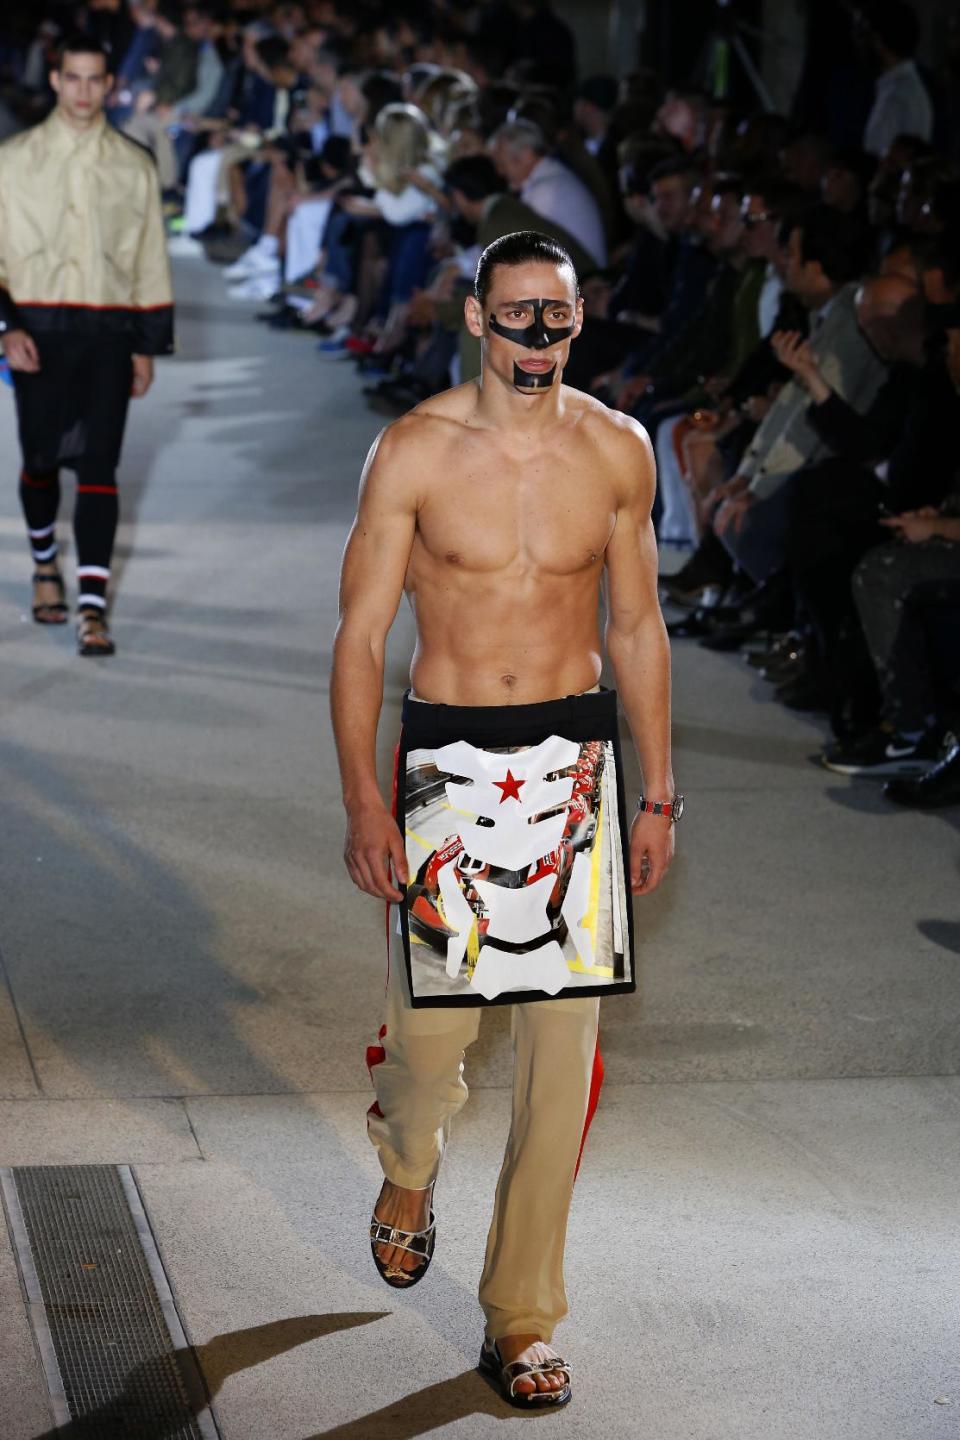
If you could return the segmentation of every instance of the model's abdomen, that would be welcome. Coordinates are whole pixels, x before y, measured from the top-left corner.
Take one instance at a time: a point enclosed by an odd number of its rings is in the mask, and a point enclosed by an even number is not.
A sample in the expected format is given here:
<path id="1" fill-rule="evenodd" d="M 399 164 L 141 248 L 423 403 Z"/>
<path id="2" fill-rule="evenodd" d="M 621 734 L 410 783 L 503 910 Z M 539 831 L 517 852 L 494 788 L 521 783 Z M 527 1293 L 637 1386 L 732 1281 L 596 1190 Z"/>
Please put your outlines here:
<path id="1" fill-rule="evenodd" d="M 418 641 L 410 673 L 415 694 L 438 703 L 484 705 L 532 703 L 590 689 L 598 680 L 601 666 L 598 609 L 600 565 L 596 562 L 578 573 L 558 576 L 523 572 L 522 566 L 510 566 L 510 574 L 485 572 L 448 573 L 455 565 L 422 567 L 407 587 L 417 619 Z"/>

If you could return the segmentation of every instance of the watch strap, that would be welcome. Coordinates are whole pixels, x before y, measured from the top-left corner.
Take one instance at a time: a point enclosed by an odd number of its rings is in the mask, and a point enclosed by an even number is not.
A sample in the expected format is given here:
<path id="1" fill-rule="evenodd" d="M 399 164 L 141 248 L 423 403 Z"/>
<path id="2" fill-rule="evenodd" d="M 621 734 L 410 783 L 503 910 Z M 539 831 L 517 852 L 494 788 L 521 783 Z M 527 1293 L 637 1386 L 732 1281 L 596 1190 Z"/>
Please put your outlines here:
<path id="1" fill-rule="evenodd" d="M 672 801 L 653 801 L 641 796 L 637 806 L 639 813 L 650 813 L 667 818 L 675 823 L 679 819 L 683 809 L 683 797 L 677 794 Z"/>

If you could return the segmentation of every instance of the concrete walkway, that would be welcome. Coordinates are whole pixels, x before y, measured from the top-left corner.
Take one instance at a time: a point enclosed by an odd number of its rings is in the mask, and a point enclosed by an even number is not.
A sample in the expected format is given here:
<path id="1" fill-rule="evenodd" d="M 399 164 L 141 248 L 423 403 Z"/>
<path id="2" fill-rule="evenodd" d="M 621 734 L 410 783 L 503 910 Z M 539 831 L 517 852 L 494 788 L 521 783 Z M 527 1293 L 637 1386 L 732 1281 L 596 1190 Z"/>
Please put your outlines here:
<path id="1" fill-rule="evenodd" d="M 180 355 L 161 364 L 154 395 L 134 405 L 124 463 L 115 660 L 79 661 L 69 631 L 40 630 L 27 620 L 29 566 L 16 502 L 13 403 L 0 393 L 6 481 L 0 500 L 0 769 L 2 788 L 0 939 L 7 983 L 0 1000 L 0 1164 L 132 1163 L 190 1340 L 198 1347 L 225 1440 L 400 1440 L 432 1433 L 464 1440 L 512 1433 L 516 1418 L 472 1371 L 482 1333 L 475 1289 L 507 1116 L 510 1067 L 504 1011 L 491 1012 L 466 1074 L 473 1088 L 436 1195 L 441 1238 L 430 1280 L 402 1297 L 377 1280 L 364 1235 L 378 1175 L 362 1122 L 370 1097 L 362 1054 L 378 1023 L 383 981 L 382 911 L 353 892 L 341 864 L 342 825 L 326 702 L 337 568 L 361 462 L 378 422 L 362 408 L 352 367 L 316 356 L 308 339 L 266 332 L 202 262 L 180 263 Z M 808 763 L 818 728 L 775 707 L 743 663 L 681 642 L 675 647 L 677 776 L 689 799 L 675 871 L 665 892 L 640 903 L 641 992 L 606 1007 L 602 1033 L 608 1079 L 579 1179 L 567 1250 L 571 1316 L 557 1337 L 575 1366 L 576 1402 L 543 1424 L 575 1440 L 939 1440 L 960 1434 L 960 926 L 957 922 L 957 811 L 925 817 L 887 807 L 875 785 L 843 782 Z M 1 1379 L 4 1440 L 32 1440 L 51 1425 L 45 1391 L 5 1234 L 0 1241 Z M 410 624 L 402 615 L 391 643 L 382 747 L 386 766 L 409 652 Z"/>

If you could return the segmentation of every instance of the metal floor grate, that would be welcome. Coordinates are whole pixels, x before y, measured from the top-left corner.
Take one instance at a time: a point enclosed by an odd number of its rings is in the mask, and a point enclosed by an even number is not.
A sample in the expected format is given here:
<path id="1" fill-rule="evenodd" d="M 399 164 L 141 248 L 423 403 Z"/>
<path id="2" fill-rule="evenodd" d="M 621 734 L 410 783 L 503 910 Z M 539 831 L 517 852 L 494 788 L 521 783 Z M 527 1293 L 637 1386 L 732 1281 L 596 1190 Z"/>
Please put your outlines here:
<path id="1" fill-rule="evenodd" d="M 66 1406 L 81 1434 L 106 1440 L 204 1440 L 215 1435 L 192 1354 L 186 1345 L 130 1171 L 109 1166 L 51 1167 L 19 1167 L 6 1172 L 4 1192 L 34 1318 L 41 1302 Z M 157 1278 L 166 1292 L 164 1301 L 158 1293 Z"/>

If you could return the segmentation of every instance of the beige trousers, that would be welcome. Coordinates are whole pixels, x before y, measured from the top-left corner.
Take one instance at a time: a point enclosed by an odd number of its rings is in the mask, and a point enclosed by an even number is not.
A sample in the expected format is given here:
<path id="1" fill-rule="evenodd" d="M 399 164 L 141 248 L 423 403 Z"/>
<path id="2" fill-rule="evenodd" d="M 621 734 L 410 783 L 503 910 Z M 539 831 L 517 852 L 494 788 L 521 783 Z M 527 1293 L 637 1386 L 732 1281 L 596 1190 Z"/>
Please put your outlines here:
<path id="1" fill-rule="evenodd" d="M 598 997 L 533 1002 L 510 1007 L 514 1064 L 511 1126 L 496 1191 L 479 1296 L 489 1337 L 533 1333 L 548 1341 L 568 1309 L 563 1278 L 563 1254 L 568 1213 L 582 1144 L 599 1088 L 602 1071 L 597 1048 Z M 368 1129 L 387 1179 L 404 1188 L 425 1188 L 436 1179 L 452 1121 L 469 1096 L 463 1076 L 465 1049 L 477 1038 L 482 1007 L 411 1008 L 395 906 L 389 908 L 390 958 L 386 1023 L 367 1057 L 378 1101 L 368 1113 Z M 450 1243 L 455 1244 L 458 1221 L 451 1215 L 446 1225 Z"/>
<path id="2" fill-rule="evenodd" d="M 178 181 L 178 166 L 176 152 L 167 128 L 170 120 L 163 120 L 151 112 L 129 117 L 122 127 L 125 134 L 150 149 L 154 156 L 157 166 L 159 182 L 162 190 L 174 189 Z"/>

